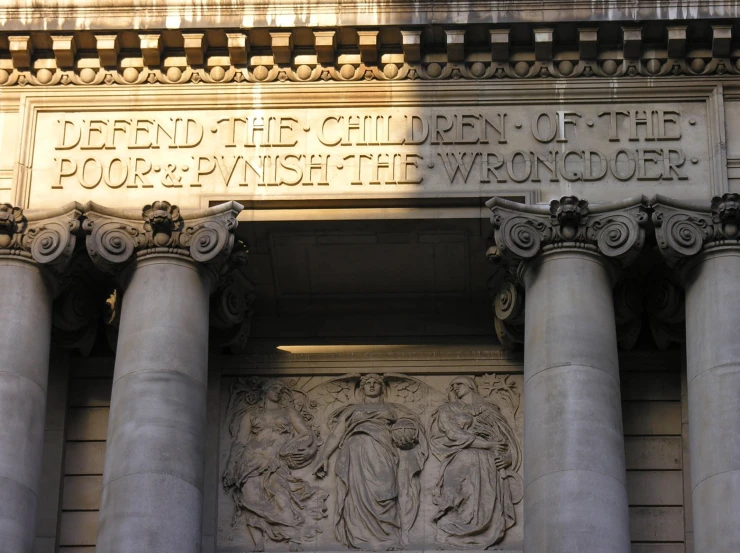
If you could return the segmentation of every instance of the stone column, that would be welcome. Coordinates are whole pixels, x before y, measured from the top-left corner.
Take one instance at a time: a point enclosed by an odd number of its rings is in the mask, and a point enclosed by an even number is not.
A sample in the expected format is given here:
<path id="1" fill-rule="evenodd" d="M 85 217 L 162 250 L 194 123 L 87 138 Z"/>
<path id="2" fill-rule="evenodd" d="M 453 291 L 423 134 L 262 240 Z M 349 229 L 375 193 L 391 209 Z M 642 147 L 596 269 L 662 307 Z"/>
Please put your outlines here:
<path id="1" fill-rule="evenodd" d="M 80 205 L 70 204 L 58 210 L 26 214 L 8 204 L 0 204 L 0 353 L 0 467 L 0 552 L 5 553 L 30 553 L 34 542 L 43 444 L 52 315 L 52 301 L 59 284 L 58 277 L 68 261 L 75 245 L 75 231 L 79 228 Z"/>
<path id="2" fill-rule="evenodd" d="M 695 205 L 658 196 L 652 200 L 654 211 L 653 217 L 658 244 L 668 263 L 677 270 L 685 285 L 686 297 L 686 331 L 689 443 L 695 551 L 703 553 L 722 553 L 740 551 L 740 524 L 737 517 L 740 512 L 740 295 L 737 288 L 740 275 L 740 194 L 726 194 L 721 198 L 714 198 L 710 205 Z"/>
<path id="3" fill-rule="evenodd" d="M 185 213 L 165 201 L 144 207 L 142 218 L 132 219 L 129 214 L 89 204 L 84 228 L 88 233 L 87 246 L 94 263 L 105 270 L 117 273 L 124 285 L 113 384 L 97 542 L 97 553 L 131 553 L 176 551 L 180 553 L 200 553 L 202 512 L 210 294 L 216 287 L 234 242 L 233 232 L 241 205 L 231 202 L 197 212 Z"/>
<path id="4" fill-rule="evenodd" d="M 524 323 L 524 553 L 630 553 L 630 544 L 617 346 L 612 290 L 616 269 L 630 262 L 642 247 L 646 219 L 642 197 L 615 204 L 589 206 L 586 201 L 566 196 L 548 207 L 523 205 L 496 198 L 488 203 L 493 213 L 496 246 L 488 252 L 491 257 L 513 262 L 514 277 L 524 284 L 526 295 Z"/>

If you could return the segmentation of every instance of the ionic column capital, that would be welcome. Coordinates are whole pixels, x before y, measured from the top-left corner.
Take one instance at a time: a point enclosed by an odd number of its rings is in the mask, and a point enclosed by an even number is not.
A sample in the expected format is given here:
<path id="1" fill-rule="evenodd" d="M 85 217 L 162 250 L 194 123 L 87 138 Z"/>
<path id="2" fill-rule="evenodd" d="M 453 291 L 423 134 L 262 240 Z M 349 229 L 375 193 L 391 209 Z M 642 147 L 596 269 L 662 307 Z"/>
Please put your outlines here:
<path id="1" fill-rule="evenodd" d="M 720 197 L 714 197 L 708 205 L 682 201 L 658 195 L 651 199 L 650 204 L 653 210 L 652 218 L 659 248 L 669 266 L 680 270 L 682 273 L 696 262 L 698 254 L 720 248 L 740 248 L 740 194 L 727 193 Z"/>
<path id="2" fill-rule="evenodd" d="M 237 217 L 243 207 L 236 202 L 228 202 L 202 210 L 182 210 L 166 201 L 158 201 L 143 207 L 140 213 L 109 208 L 90 202 L 86 206 L 86 219 L 82 226 L 87 234 L 86 245 L 93 263 L 105 272 L 120 273 L 135 260 L 157 255 L 164 255 L 180 257 L 203 265 L 216 276 L 220 274 L 235 243 L 234 231 L 237 226 Z"/>
<path id="3" fill-rule="evenodd" d="M 491 261 L 502 260 L 519 267 L 525 262 L 532 260 L 540 254 L 562 249 L 584 250 L 600 254 L 622 267 L 631 263 L 638 254 L 644 243 L 645 235 L 645 225 L 648 220 L 645 197 L 640 196 L 617 202 L 590 205 L 587 200 L 565 195 L 559 200 L 554 200 L 547 206 L 521 204 L 496 197 L 486 203 L 492 213 L 491 221 L 494 228 L 494 246 L 486 253 Z"/>
<path id="4" fill-rule="evenodd" d="M 46 269 L 45 276 L 59 277 L 63 273 L 69 262 L 75 249 L 76 235 L 80 227 L 80 218 L 84 208 L 79 204 L 74 202 L 57 209 L 29 212 L 8 203 L 0 204 L 0 258 L 17 258 L 38 264 Z M 53 277 L 51 285 L 59 284 Z"/>

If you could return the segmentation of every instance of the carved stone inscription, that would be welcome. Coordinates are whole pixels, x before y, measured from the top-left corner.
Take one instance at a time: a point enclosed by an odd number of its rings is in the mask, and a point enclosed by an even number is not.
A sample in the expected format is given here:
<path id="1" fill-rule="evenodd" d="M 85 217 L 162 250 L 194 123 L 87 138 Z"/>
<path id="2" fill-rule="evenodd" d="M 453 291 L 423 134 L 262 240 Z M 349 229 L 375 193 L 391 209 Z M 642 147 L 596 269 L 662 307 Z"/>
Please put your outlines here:
<path id="1" fill-rule="evenodd" d="M 234 379 L 225 392 L 221 448 L 218 548 L 223 552 L 278 550 L 389 550 L 521 548 L 522 484 L 520 391 L 521 376 L 502 374 L 420 377 L 397 374 L 351 374 L 340 377 L 244 378 Z"/>
<path id="2" fill-rule="evenodd" d="M 158 190 L 183 206 L 200 205 L 200 196 L 224 195 L 261 199 L 330 196 L 334 193 L 381 196 L 438 194 L 463 195 L 495 194 L 499 190 L 522 190 L 632 183 L 640 193 L 642 184 L 663 185 L 672 193 L 708 172 L 709 148 L 704 103 L 652 104 L 589 105 L 477 106 L 453 108 L 407 107 L 382 108 L 197 110 L 172 112 L 152 111 L 70 113 L 42 112 L 38 115 L 34 146 L 30 195 L 32 208 L 83 197 L 103 201 L 100 196 L 121 198 L 148 197 Z"/>

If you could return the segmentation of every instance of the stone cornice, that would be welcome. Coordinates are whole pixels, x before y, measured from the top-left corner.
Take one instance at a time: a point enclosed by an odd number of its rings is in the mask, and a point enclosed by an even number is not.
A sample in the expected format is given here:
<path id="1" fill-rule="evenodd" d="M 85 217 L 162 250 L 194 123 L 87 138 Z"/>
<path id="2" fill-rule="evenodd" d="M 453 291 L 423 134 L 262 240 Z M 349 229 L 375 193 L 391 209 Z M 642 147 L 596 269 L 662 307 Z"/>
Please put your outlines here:
<path id="1" fill-rule="evenodd" d="M 740 248 L 740 194 L 727 193 L 720 197 L 714 197 L 709 204 L 701 204 L 677 200 L 656 194 L 649 202 L 653 210 L 652 218 L 659 248 L 669 266 L 683 270 L 699 254 L 716 248 L 727 247 Z"/>
<path id="2" fill-rule="evenodd" d="M 488 259 L 494 262 L 501 260 L 517 265 L 533 259 L 541 253 L 559 249 L 579 249 L 599 253 L 623 267 L 632 262 L 642 247 L 645 237 L 645 225 L 649 219 L 646 210 L 647 200 L 643 195 L 617 202 L 590 205 L 587 201 L 573 196 L 566 196 L 558 200 L 553 200 L 548 206 L 521 204 L 497 197 L 485 203 L 492 212 L 491 222 L 494 228 L 494 246 L 487 251 Z"/>
<path id="3" fill-rule="evenodd" d="M 94 264 L 103 271 L 117 273 L 121 271 L 136 259 L 154 255 L 169 255 L 182 257 L 205 265 L 218 277 L 224 268 L 235 242 L 234 231 L 237 225 L 237 217 L 243 206 L 234 201 L 201 210 L 182 210 L 167 202 L 156 202 L 145 206 L 137 218 L 133 212 L 109 208 L 90 202 L 86 206 L 83 227 L 87 234 L 86 243 L 88 252 Z"/>
<path id="4" fill-rule="evenodd" d="M 709 30 L 704 22 L 653 21 L 650 29 L 627 23 L 619 30 L 593 22 L 584 10 L 582 23 L 542 23 L 542 27 L 514 23 L 503 27 L 501 21 L 449 22 L 434 20 L 424 25 L 362 22 L 360 30 L 337 21 L 315 30 L 302 29 L 298 24 L 275 31 L 274 21 L 262 27 L 253 22 L 248 30 L 240 23 L 231 29 L 224 23 L 206 33 L 152 26 L 140 31 L 121 27 L 100 32 L 69 29 L 57 32 L 44 28 L 0 32 L 0 86 L 56 86 L 156 85 L 213 83 L 256 84 L 275 82 L 325 82 L 568 79 L 585 78 L 617 79 L 647 77 L 740 75 L 740 48 L 733 44 L 732 26 L 725 21 L 712 21 Z M 437 28 L 435 32 L 428 31 L 431 24 Z"/>
<path id="5" fill-rule="evenodd" d="M 84 208 L 79 204 L 74 202 L 58 208 L 50 210 L 25 212 L 20 208 L 7 204 L 0 204 L 0 257 L 19 257 L 38 264 L 49 269 L 56 275 L 62 274 L 70 259 L 75 247 L 77 231 L 80 227 L 80 218 Z"/>
<path id="6" fill-rule="evenodd" d="M 454 0 L 444 2 L 433 0 L 379 0 L 372 2 L 365 0 L 310 0 L 298 3 L 281 0 L 226 2 L 214 0 L 96 0 L 47 0 L 40 2 L 25 0 L 5 0 L 0 11 L 0 28 L 11 30 L 24 29 L 43 29 L 64 30 L 82 26 L 87 29 L 106 29 L 125 27 L 134 29 L 177 28 L 208 29 L 217 26 L 239 27 L 268 25 L 277 28 L 293 25 L 309 27 L 323 27 L 335 25 L 424 24 L 502 23 L 521 22 L 540 24 L 544 22 L 588 20 L 595 21 L 635 21 L 668 19 L 731 18 L 740 16 L 740 10 L 736 2 L 728 0 L 606 0 L 597 3 L 587 0 Z M 291 14 L 282 19 L 278 14 Z"/>

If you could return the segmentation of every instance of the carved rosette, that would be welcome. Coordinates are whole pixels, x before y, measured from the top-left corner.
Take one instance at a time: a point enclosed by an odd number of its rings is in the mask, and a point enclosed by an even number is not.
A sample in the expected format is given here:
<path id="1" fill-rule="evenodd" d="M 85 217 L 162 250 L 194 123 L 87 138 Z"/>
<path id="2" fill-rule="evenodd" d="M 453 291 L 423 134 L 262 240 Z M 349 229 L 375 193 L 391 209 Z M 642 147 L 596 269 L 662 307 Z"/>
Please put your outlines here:
<path id="1" fill-rule="evenodd" d="M 740 246 L 740 194 L 727 193 L 720 197 L 714 197 L 709 205 L 704 205 L 676 200 L 658 195 L 651 200 L 651 206 L 654 211 L 652 217 L 658 245 L 669 266 L 673 268 L 684 269 L 687 263 L 699 253 L 719 247 Z"/>
<path id="2" fill-rule="evenodd" d="M 493 262 L 501 260 L 517 265 L 532 259 L 540 253 L 558 249 L 583 249 L 601 254 L 622 266 L 629 265 L 639 253 L 645 239 L 645 225 L 648 219 L 645 198 L 641 196 L 614 203 L 590 205 L 587 201 L 573 196 L 566 196 L 558 200 L 554 200 L 547 206 L 521 204 L 496 197 L 486 203 L 492 213 L 491 221 L 494 228 L 494 248 L 489 248 L 488 257 Z"/>
<path id="3" fill-rule="evenodd" d="M 74 250 L 76 242 L 76 235 L 80 227 L 79 219 L 82 213 L 82 205 L 75 203 L 70 203 L 58 209 L 27 212 L 6 202 L 0 205 L 0 257 L 15 256 L 34 262 L 45 268 L 45 275 L 54 277 L 50 282 L 57 288 L 57 279 L 65 270 Z"/>

